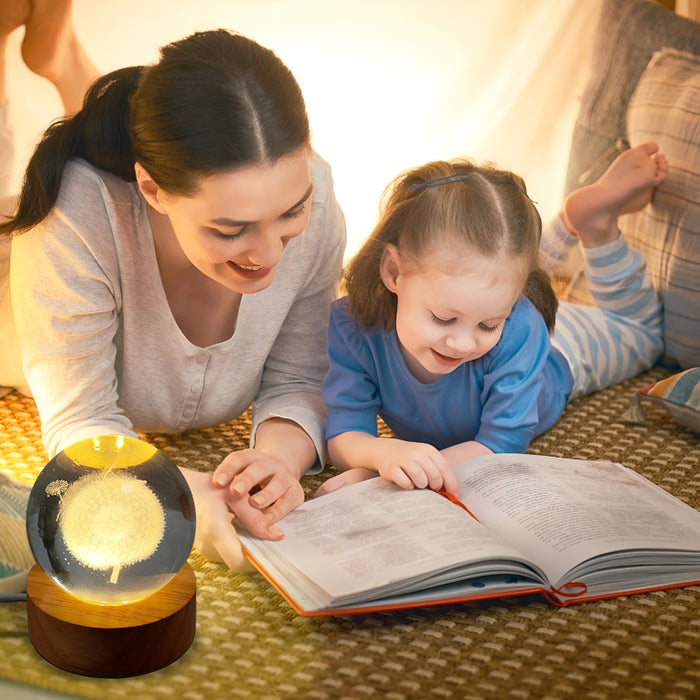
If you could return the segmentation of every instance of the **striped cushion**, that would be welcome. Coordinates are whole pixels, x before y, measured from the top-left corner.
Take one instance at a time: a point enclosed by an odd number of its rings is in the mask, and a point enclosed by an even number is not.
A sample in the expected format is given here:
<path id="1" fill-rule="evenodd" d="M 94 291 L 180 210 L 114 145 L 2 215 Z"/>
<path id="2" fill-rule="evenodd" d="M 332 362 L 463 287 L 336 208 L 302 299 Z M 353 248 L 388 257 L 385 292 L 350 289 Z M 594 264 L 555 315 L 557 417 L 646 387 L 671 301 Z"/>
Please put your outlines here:
<path id="1" fill-rule="evenodd" d="M 643 418 L 643 412 L 640 414 L 642 404 L 645 400 L 660 404 L 670 415 L 683 425 L 696 432 L 700 432 L 700 366 L 675 374 L 668 378 L 642 388 L 637 393 L 630 414 L 626 417 L 633 420 Z"/>
<path id="2" fill-rule="evenodd" d="M 26 529 L 26 509 L 30 488 L 0 472 L 0 594 L 23 591 L 27 572 L 35 562 L 28 541 Z"/>
<path id="3" fill-rule="evenodd" d="M 646 259 L 648 273 L 664 301 L 665 363 L 686 369 L 700 365 L 700 56 L 666 48 L 656 52 L 642 75 L 630 100 L 627 114 L 629 141 L 634 145 L 649 141 L 656 141 L 669 160 L 669 174 L 656 193 L 652 205 L 641 211 L 620 218 L 620 226 L 630 246 L 640 251 Z"/>

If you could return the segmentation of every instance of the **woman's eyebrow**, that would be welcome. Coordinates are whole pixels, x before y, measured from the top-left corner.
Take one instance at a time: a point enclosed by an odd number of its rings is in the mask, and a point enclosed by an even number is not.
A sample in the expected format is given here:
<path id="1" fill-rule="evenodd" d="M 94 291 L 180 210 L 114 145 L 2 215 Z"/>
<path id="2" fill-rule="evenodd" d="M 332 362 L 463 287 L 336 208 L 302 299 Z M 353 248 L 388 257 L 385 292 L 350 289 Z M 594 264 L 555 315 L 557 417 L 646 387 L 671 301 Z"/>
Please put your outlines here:
<path id="1" fill-rule="evenodd" d="M 285 213 L 288 213 L 299 207 L 302 204 L 309 199 L 313 191 L 313 184 L 311 184 L 305 193 L 300 199 L 300 200 L 290 207 Z"/>
<path id="2" fill-rule="evenodd" d="M 224 217 L 210 220 L 209 224 L 213 224 L 226 227 L 233 228 L 249 225 L 255 222 L 245 221 L 238 221 Z M 286 211 L 283 215 L 293 211 L 310 198 L 313 190 L 313 183 L 301 198 Z"/>

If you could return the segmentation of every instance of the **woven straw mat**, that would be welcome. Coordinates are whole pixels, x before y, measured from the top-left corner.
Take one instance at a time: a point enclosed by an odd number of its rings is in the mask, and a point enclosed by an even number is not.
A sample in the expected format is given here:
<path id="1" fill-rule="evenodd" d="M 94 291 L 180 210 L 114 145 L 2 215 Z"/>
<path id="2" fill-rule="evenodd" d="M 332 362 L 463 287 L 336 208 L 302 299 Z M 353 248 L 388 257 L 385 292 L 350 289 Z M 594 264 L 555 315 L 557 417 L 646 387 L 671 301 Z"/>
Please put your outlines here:
<path id="1" fill-rule="evenodd" d="M 28 638 L 24 602 L 0 604 L 0 678 L 77 697 L 138 699 L 176 697 L 185 700 L 238 699 L 271 700 L 296 698 L 309 700 L 383 698 L 390 700 L 425 699 L 527 698 L 576 699 L 639 698 L 679 700 L 700 698 L 700 586 L 558 608 L 537 597 L 343 617 L 299 618 L 262 577 L 256 573 L 232 574 L 224 565 L 209 563 L 194 553 L 190 560 L 197 577 L 197 629 L 194 643 L 182 658 L 158 672 L 120 680 L 79 677 L 51 666 L 35 652 Z M 631 467 L 695 508 L 700 509 L 700 438 L 674 422 L 658 405 L 645 406 L 647 422 L 630 426 L 620 421 L 635 390 L 669 374 L 658 367 L 630 381 L 574 402 L 555 426 L 532 443 L 530 452 L 586 459 L 610 459 Z M 46 462 L 35 405 L 28 399 L 13 392 L 0 401 L 0 471 L 30 485 Z M 248 445 L 249 413 L 233 423 L 178 435 L 145 435 L 180 466 L 209 471 L 231 450 Z M 309 496 L 333 469 L 320 476 L 303 479 Z"/>

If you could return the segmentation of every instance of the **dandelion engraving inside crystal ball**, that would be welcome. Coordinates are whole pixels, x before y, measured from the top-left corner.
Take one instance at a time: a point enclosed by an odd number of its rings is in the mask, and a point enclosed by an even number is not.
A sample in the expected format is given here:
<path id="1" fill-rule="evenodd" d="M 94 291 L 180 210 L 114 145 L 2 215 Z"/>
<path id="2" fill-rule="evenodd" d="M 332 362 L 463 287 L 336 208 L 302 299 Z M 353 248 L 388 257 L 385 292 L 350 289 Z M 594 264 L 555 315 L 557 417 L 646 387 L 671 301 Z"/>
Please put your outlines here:
<path id="1" fill-rule="evenodd" d="M 111 605 L 135 602 L 150 595 L 163 586 L 178 572 L 188 557 L 194 539 L 195 523 L 194 503 L 188 486 L 180 471 L 164 454 L 145 442 L 125 436 L 100 436 L 75 443 L 52 459 L 41 472 L 31 492 L 27 509 L 27 531 L 33 554 L 44 572 L 66 591 L 86 602 Z"/>

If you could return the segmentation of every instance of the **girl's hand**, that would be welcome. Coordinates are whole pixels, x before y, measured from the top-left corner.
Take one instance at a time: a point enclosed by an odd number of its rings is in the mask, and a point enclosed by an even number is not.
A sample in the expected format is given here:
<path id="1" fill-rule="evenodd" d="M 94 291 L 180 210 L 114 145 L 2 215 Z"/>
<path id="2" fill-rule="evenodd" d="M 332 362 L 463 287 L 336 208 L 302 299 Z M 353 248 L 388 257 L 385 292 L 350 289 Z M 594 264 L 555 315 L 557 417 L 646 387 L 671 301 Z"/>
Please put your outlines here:
<path id="1" fill-rule="evenodd" d="M 213 484 L 227 494 L 226 498 L 231 503 L 233 512 L 242 524 L 253 534 L 265 539 L 278 540 L 283 537 L 283 532 L 273 524 L 304 501 L 304 492 L 298 478 L 280 459 L 255 449 L 251 448 L 229 454 L 216 469 L 213 475 Z M 260 485 L 260 490 L 253 492 Z"/>
<path id="2" fill-rule="evenodd" d="M 458 492 L 457 482 L 451 469 L 443 455 L 434 447 L 425 443 L 410 442 L 391 438 L 375 438 L 376 442 L 373 446 L 375 466 L 380 475 L 405 489 L 428 487 L 436 491 L 444 490 L 454 495 Z"/>
<path id="3" fill-rule="evenodd" d="M 355 483 L 365 480 L 378 477 L 377 472 L 373 469 L 357 467 L 348 469 L 324 481 L 315 492 L 314 497 L 317 497 L 328 494 Z"/>

